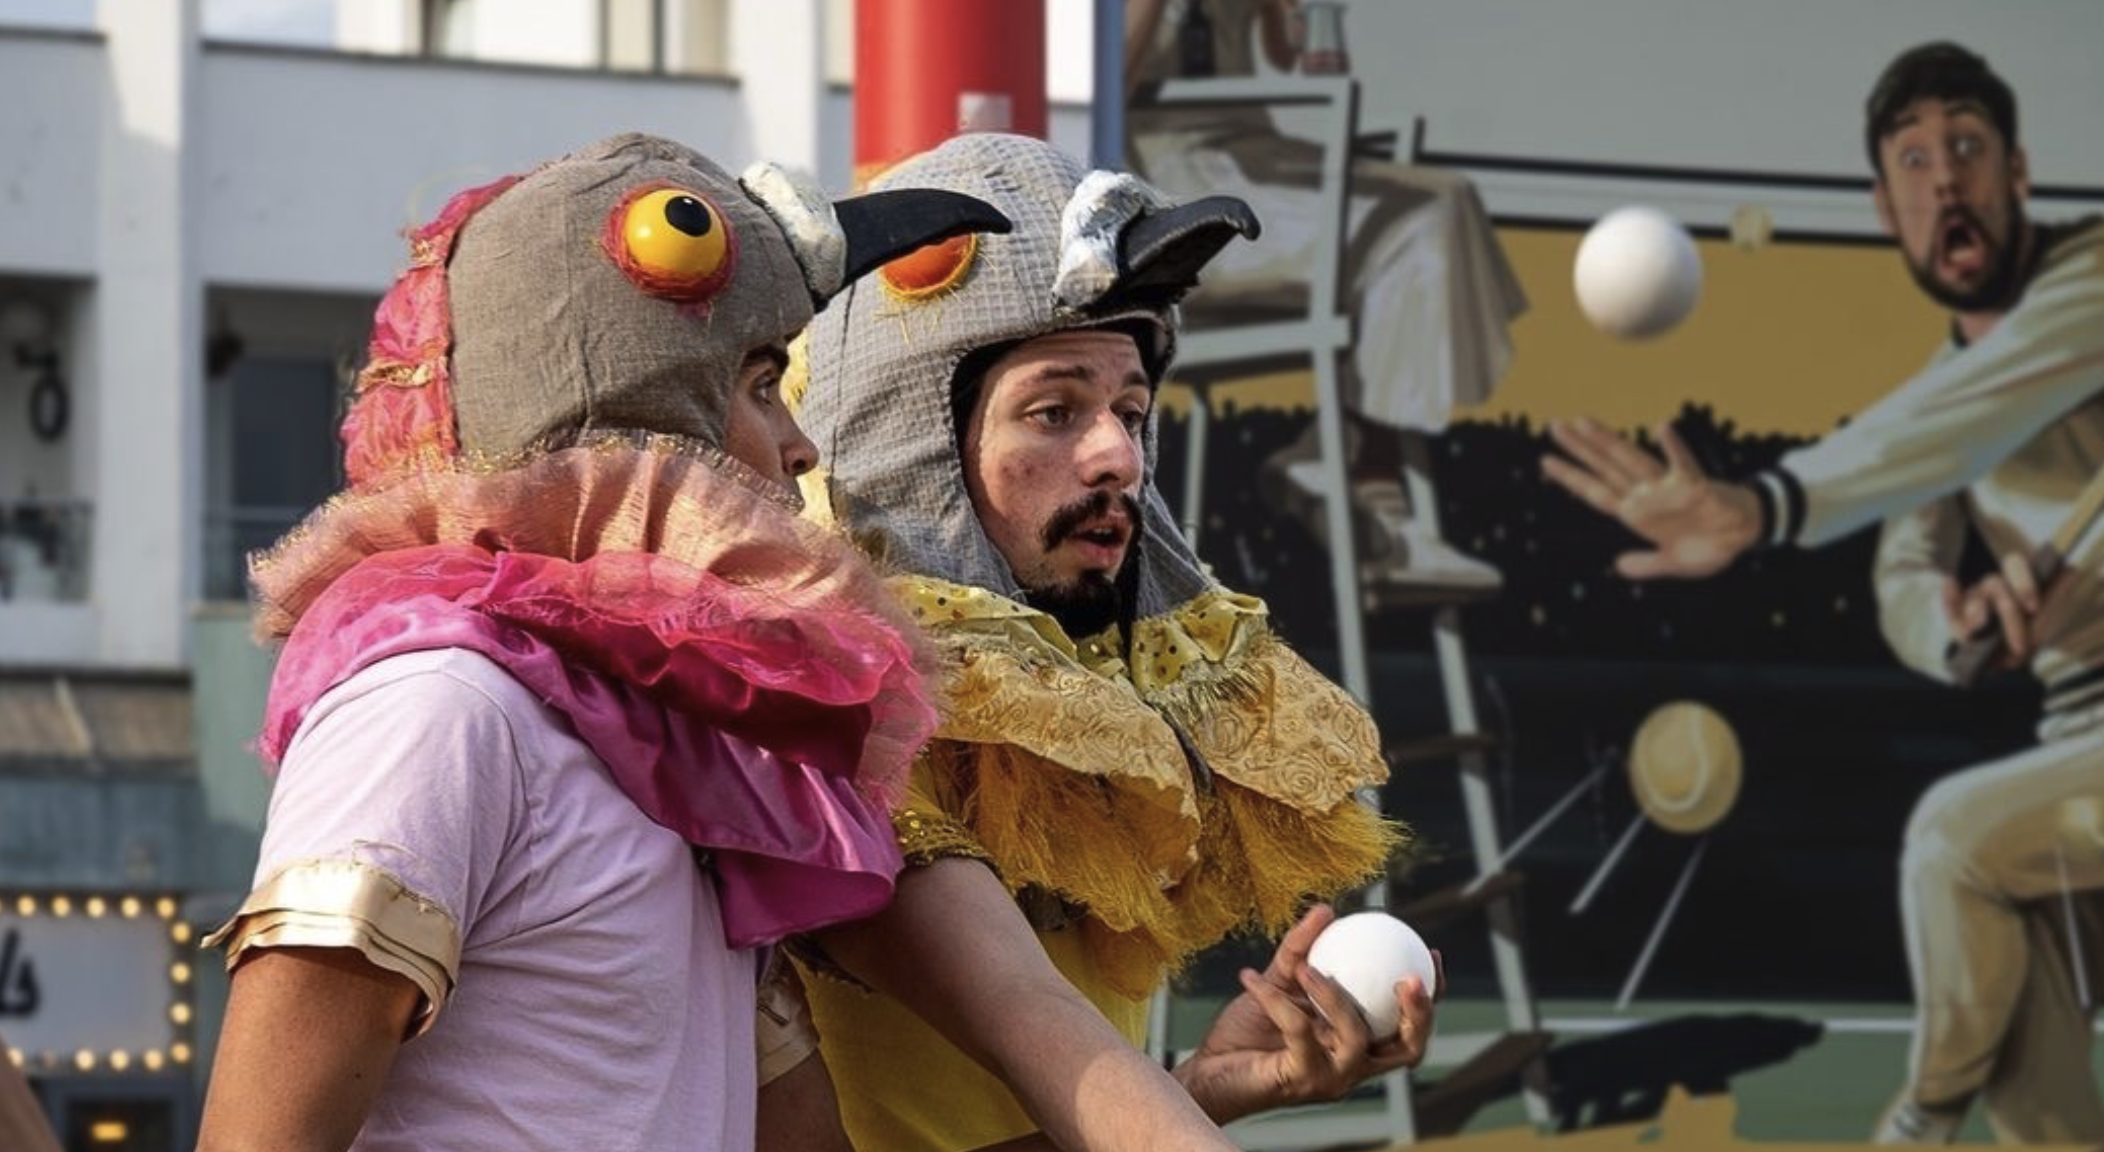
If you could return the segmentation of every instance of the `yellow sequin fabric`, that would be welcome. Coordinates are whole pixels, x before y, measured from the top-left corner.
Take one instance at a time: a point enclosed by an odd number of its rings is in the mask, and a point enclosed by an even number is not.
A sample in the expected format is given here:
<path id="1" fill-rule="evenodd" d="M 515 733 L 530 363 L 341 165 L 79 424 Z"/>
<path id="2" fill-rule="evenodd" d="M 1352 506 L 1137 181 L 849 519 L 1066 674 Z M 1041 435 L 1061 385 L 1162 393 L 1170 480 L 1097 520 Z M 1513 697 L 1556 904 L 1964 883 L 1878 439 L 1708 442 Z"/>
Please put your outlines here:
<path id="1" fill-rule="evenodd" d="M 1359 805 L 1353 792 L 1386 779 L 1375 727 L 1365 711 L 1272 636 L 1262 602 L 1222 591 L 1199 597 L 1170 614 L 1136 624 L 1129 665 L 1117 632 L 1073 641 L 1046 615 L 985 590 L 902 576 L 891 586 L 945 654 L 945 723 L 915 766 L 907 807 L 894 822 L 910 861 L 965 854 L 989 861 L 1012 892 L 1034 886 L 1088 912 L 1079 927 L 1103 982 L 1125 996 L 1145 996 L 1169 969 L 1236 930 L 1283 931 L 1311 897 L 1330 897 L 1370 878 L 1403 842 L 1403 832 Z M 1177 731 L 1187 736 L 1205 766 L 1194 773 Z"/>
<path id="2" fill-rule="evenodd" d="M 942 813 L 910 805 L 893 813 L 893 825 L 906 863 L 910 866 L 922 866 L 944 858 L 961 857 L 991 862 L 990 858 L 963 824 Z"/>

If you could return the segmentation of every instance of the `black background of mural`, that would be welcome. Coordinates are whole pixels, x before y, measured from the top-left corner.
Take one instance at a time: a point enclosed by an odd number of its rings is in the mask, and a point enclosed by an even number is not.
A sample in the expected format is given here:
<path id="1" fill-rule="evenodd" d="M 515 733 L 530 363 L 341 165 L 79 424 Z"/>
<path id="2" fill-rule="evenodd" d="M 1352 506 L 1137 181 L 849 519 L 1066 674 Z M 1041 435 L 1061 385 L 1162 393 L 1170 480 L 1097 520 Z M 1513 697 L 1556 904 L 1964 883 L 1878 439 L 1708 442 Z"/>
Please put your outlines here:
<path id="1" fill-rule="evenodd" d="M 1539 996 L 1612 998 L 1622 987 L 1695 842 L 1646 827 L 1582 917 L 1566 910 L 1637 811 L 1618 765 L 1634 731 L 1650 710 L 1673 699 L 1701 700 L 1736 728 L 1746 764 L 1740 802 L 1719 828 L 1638 996 L 1644 1000 L 1735 998 L 1889 1002 L 1909 999 L 1897 914 L 1896 864 L 1907 812 L 1937 776 L 2026 746 L 2037 714 L 2037 689 L 2016 675 L 1964 694 L 1901 669 L 1880 639 L 1869 577 L 1876 533 L 1867 531 L 1823 550 L 1761 553 L 1709 583 L 1635 585 L 1612 574 L 1612 558 L 1634 541 L 1538 478 L 1545 434 L 1524 421 L 1462 423 L 1431 442 L 1446 539 L 1503 571 L 1506 587 L 1495 600 L 1461 609 L 1485 727 L 1504 738 L 1490 758 L 1506 839 L 1525 829 L 1601 762 L 1617 766 L 1521 857 L 1528 964 Z M 1336 635 L 1326 554 L 1304 527 L 1267 507 L 1252 481 L 1265 457 L 1300 434 L 1308 414 L 1222 406 L 1211 427 L 1202 553 L 1226 584 L 1265 597 L 1284 636 L 1334 674 Z M 1367 619 L 1377 718 L 1390 744 L 1444 730 L 1447 722 L 1426 609 L 1380 610 Z M 1390 781 L 1387 804 L 1419 833 L 1421 860 L 1392 897 L 1397 904 L 1475 873 L 1453 765 L 1414 763 Z M 1771 463 L 1798 441 L 1746 434 L 1693 406 L 1676 423 L 1714 470 L 1739 476 Z M 1445 952 L 1457 993 L 1496 995 L 1481 919 L 1447 927 L 1431 942 Z M 1171 415 L 1163 419 L 1160 483 L 1173 508 L 1181 505 L 1184 423 Z M 1190 980 L 1229 987 L 1241 951 L 1232 948 L 1193 969 Z M 1370 443 L 1360 471 L 1393 467 L 1394 446 Z"/>

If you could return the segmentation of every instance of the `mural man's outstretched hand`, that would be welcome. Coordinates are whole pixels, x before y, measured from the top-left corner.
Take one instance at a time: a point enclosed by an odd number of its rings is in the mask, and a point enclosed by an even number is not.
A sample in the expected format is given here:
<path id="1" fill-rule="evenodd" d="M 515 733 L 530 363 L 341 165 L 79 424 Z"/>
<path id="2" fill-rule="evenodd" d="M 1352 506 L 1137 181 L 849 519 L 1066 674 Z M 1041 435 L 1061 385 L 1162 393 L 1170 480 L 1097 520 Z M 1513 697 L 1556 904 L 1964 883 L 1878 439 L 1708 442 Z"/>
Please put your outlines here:
<path id="1" fill-rule="evenodd" d="M 1743 486 L 1710 478 L 1669 424 L 1656 430 L 1665 454 L 1662 459 L 1591 420 L 1553 422 L 1550 433 L 1566 455 L 1545 455 L 1542 466 L 1548 478 L 1600 513 L 1617 521 L 1652 545 L 1651 550 L 1626 552 L 1617 558 L 1616 570 L 1627 579 L 1702 578 L 1718 573 L 1756 543 L 1762 526 L 1758 498 Z"/>

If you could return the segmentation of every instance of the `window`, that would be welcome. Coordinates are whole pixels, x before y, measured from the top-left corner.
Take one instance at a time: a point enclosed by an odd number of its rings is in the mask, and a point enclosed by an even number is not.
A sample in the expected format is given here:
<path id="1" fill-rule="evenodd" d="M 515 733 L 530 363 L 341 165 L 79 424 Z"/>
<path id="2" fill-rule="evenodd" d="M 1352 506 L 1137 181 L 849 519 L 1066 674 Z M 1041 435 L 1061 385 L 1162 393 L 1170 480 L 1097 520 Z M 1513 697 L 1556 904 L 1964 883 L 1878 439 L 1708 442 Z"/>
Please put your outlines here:
<path id="1" fill-rule="evenodd" d="M 632 2 L 646 4 L 658 14 L 656 27 L 662 49 L 658 62 L 658 71 L 687 75 L 725 75 L 731 73 L 729 0 L 606 0 L 610 8 L 621 8 Z M 623 67 L 610 58 L 609 67 Z"/>
<path id="2" fill-rule="evenodd" d="M 615 70 L 657 72 L 664 70 L 663 5 L 657 0 L 601 0 L 601 39 L 604 67 Z"/>
<path id="3" fill-rule="evenodd" d="M 247 554 L 268 547 L 340 487 L 340 451 L 335 434 L 339 419 L 340 376 L 335 362 L 322 357 L 260 356 L 237 359 L 208 384 L 207 502 L 205 532 L 205 596 L 210 599 L 245 599 Z"/>
<path id="4" fill-rule="evenodd" d="M 422 44 L 424 54 L 443 57 L 471 58 L 477 55 L 474 34 L 476 0 L 427 0 L 422 31 Z"/>

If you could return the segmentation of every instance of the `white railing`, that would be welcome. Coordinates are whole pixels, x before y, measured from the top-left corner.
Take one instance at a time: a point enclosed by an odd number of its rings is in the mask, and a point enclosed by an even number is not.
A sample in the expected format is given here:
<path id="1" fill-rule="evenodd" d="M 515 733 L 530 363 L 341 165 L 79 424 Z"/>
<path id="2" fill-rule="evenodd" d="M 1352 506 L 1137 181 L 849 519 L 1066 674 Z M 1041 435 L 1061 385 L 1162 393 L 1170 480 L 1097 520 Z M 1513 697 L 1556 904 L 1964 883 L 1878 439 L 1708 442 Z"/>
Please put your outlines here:
<path id="1" fill-rule="evenodd" d="M 243 601 L 247 599 L 247 560 L 250 554 L 271 547 L 304 517 L 310 509 L 295 506 L 238 505 L 221 507 L 208 513 L 205 520 L 203 597 L 208 601 Z"/>

